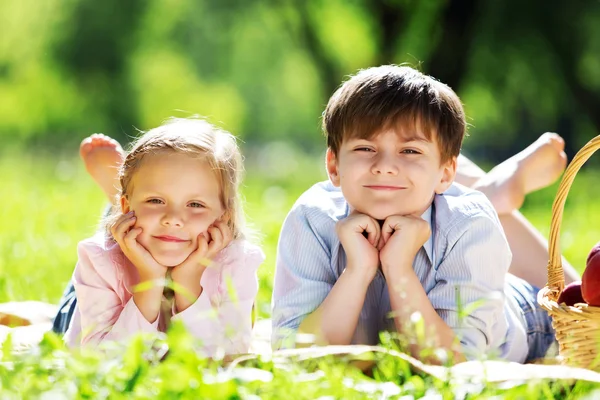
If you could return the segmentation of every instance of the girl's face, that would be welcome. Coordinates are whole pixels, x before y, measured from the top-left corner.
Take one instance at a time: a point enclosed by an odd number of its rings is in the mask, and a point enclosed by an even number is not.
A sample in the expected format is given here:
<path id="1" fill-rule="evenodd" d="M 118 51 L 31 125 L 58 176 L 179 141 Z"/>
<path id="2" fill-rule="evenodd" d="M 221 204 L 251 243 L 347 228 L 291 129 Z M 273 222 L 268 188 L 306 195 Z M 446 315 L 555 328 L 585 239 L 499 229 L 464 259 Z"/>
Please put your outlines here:
<path id="1" fill-rule="evenodd" d="M 207 161 L 178 153 L 161 153 L 146 156 L 130 182 L 129 195 L 121 198 L 122 213 L 134 210 L 136 218 L 135 228 L 142 228 L 142 232 L 136 239 L 162 266 L 173 267 L 179 265 L 197 248 L 197 239 L 200 234 L 206 235 L 207 230 L 224 212 L 220 198 L 221 188 L 216 175 Z"/>

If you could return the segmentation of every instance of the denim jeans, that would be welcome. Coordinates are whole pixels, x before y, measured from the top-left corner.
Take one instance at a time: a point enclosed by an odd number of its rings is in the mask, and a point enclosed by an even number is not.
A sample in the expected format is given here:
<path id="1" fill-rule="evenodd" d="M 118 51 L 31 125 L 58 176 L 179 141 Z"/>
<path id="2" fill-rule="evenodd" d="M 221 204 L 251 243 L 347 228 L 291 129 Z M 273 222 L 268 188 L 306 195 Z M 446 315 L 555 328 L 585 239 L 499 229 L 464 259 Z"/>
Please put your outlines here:
<path id="1" fill-rule="evenodd" d="M 75 311 L 77 302 L 75 290 L 72 282 L 70 280 L 69 283 L 65 290 L 59 303 L 59 306 L 57 314 L 54 319 L 52 331 L 59 334 L 64 334 L 68 328 L 73 315 Z"/>
<path id="2" fill-rule="evenodd" d="M 520 307 L 525 320 L 529 351 L 525 362 L 530 362 L 545 356 L 551 346 L 556 343 L 555 332 L 552 326 L 552 320 L 548 313 L 540 307 L 537 301 L 537 295 L 540 289 L 532 285 L 521 279 L 512 279 L 508 281 L 510 288 L 508 295 L 513 295 Z"/>

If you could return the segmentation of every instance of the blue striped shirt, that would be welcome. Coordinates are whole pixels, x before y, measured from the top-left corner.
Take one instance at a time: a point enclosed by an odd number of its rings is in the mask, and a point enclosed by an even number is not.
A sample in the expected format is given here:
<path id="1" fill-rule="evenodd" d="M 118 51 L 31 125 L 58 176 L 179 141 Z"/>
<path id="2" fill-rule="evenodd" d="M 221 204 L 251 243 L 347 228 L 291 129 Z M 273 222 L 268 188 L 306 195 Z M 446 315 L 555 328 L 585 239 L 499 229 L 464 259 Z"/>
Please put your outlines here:
<path id="1" fill-rule="evenodd" d="M 507 274 L 511 261 L 511 252 L 497 215 L 488 199 L 481 193 L 454 183 L 445 193 L 435 196 L 432 204 L 422 217 L 430 223 L 432 235 L 418 252 L 413 263 L 413 267 L 433 307 L 439 315 L 456 333 L 468 358 L 473 358 L 480 354 L 491 353 L 512 361 L 523 362 L 528 350 L 524 318 L 519 312 L 518 302 L 504 293 Z M 331 290 L 346 266 L 346 255 L 335 232 L 335 223 L 348 216 L 350 209 L 340 190 L 327 181 L 315 185 L 304 193 L 295 204 L 283 224 L 278 247 L 272 304 L 273 348 L 294 347 L 296 332 L 302 320 L 319 307 Z M 368 289 L 352 343 L 377 344 L 380 331 L 394 331 L 388 288 L 383 274 L 379 270 Z M 467 315 L 461 315 L 458 298 L 464 309 L 469 304 L 479 305 Z"/>

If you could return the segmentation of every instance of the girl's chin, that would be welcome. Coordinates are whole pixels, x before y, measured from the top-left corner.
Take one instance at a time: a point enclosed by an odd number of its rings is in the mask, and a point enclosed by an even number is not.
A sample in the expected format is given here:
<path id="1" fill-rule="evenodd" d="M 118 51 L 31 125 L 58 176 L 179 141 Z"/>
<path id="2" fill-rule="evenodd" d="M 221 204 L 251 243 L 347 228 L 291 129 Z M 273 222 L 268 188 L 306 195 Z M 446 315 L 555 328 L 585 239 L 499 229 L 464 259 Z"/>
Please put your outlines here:
<path id="1" fill-rule="evenodd" d="M 189 255 L 189 254 L 174 257 L 176 256 L 154 256 L 154 257 L 157 262 L 165 267 L 170 268 L 176 267 L 185 261 Z"/>

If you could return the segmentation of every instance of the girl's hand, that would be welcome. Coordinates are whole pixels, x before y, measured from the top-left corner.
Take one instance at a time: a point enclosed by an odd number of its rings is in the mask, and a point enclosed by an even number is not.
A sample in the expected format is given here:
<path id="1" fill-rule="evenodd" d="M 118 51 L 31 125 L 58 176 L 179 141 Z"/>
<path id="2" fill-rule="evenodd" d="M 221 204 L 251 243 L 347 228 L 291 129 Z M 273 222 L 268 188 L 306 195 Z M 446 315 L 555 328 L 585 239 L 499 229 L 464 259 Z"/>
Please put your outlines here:
<path id="1" fill-rule="evenodd" d="M 172 281 L 178 285 L 175 289 L 175 307 L 177 313 L 182 312 L 193 304 L 201 294 L 203 289 L 200 283 L 202 275 L 206 269 L 212 262 L 213 257 L 231 242 L 233 234 L 225 222 L 220 221 L 213 224 L 205 234 L 198 235 L 198 246 L 196 250 L 190 254 L 186 260 L 181 264 L 173 268 L 171 272 Z"/>
<path id="2" fill-rule="evenodd" d="M 111 233 L 125 255 L 137 268 L 142 282 L 152 280 L 161 279 L 166 276 L 167 268 L 156 261 L 148 251 L 137 241 L 137 237 L 142 233 L 142 227 L 133 228 L 136 222 L 136 218 L 132 210 L 119 218 L 111 227 Z"/>
<path id="3" fill-rule="evenodd" d="M 196 250 L 189 255 L 183 263 L 174 267 L 171 272 L 172 279 L 178 283 L 185 285 L 187 280 L 199 284 L 202 274 L 207 267 L 211 264 L 214 257 L 231 242 L 233 236 L 231 231 L 225 222 L 218 221 L 209 227 L 206 233 L 198 235 L 198 246 Z"/>

